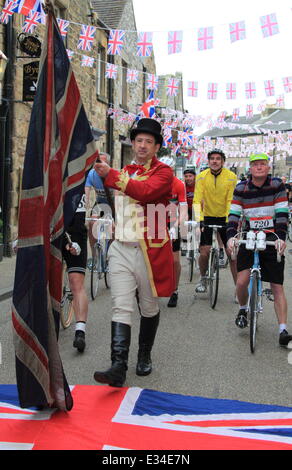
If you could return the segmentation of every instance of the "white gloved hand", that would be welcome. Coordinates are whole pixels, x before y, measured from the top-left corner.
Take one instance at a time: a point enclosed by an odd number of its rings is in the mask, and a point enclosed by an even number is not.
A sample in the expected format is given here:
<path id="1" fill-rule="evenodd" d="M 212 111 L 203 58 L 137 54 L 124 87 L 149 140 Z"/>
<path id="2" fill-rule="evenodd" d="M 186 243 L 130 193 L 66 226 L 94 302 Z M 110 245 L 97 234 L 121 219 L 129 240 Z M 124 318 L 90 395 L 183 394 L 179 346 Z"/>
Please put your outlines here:
<path id="1" fill-rule="evenodd" d="M 74 242 L 73 242 L 70 248 L 71 255 L 72 254 L 76 256 L 79 256 L 81 252 L 81 249 L 78 243 Z"/>

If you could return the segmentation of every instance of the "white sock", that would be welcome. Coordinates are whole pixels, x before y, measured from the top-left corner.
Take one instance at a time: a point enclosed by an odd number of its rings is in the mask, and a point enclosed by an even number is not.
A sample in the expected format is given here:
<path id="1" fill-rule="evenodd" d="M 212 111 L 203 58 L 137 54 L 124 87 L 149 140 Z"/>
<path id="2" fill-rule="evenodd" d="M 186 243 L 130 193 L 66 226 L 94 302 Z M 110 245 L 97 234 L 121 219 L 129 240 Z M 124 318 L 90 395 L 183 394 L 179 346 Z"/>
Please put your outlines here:
<path id="1" fill-rule="evenodd" d="M 238 307 L 241 309 L 239 310 L 246 310 L 247 306 L 248 305 L 246 305 Z"/>
<path id="2" fill-rule="evenodd" d="M 77 321 L 79 322 L 76 322 L 75 329 L 75 331 L 83 331 L 85 334 L 86 326 L 86 322 L 81 321 Z"/>
<path id="3" fill-rule="evenodd" d="M 283 330 L 287 330 L 287 325 L 285 324 L 279 324 L 279 333 L 281 334 Z"/>

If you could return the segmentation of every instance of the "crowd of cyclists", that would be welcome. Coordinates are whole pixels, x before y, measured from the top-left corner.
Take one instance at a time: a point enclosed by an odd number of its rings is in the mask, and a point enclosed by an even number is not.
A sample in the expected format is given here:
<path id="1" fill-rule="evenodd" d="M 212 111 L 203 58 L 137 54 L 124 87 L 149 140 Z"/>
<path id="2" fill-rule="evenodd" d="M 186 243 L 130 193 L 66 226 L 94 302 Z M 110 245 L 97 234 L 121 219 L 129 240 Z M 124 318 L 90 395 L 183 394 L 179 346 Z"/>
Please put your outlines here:
<path id="1" fill-rule="evenodd" d="M 128 212 L 127 225 L 131 224 L 131 230 L 125 231 L 125 221 L 120 222 L 119 212 L 114 215 L 115 236 L 109 252 L 111 277 L 112 315 L 111 367 L 104 371 L 96 371 L 94 377 L 96 381 L 114 386 L 122 386 L 126 379 L 127 361 L 131 337 L 131 317 L 134 310 L 133 303 L 138 300 L 141 318 L 139 337 L 139 347 L 136 371 L 137 375 L 148 375 L 152 371 L 151 352 L 159 322 L 160 311 L 157 297 L 169 297 L 167 306 L 174 309 L 177 305 L 181 266 L 181 255 L 186 255 L 186 231 L 184 222 L 194 220 L 200 224 L 200 245 L 198 262 L 200 279 L 194 289 L 194 293 L 205 293 L 207 288 L 205 279 L 212 240 L 212 225 L 219 226 L 220 263 L 227 257 L 234 285 L 234 297 L 240 306 L 234 322 L 238 328 L 246 328 L 248 320 L 246 315 L 249 275 L 253 262 L 253 253 L 243 246 L 239 247 L 237 258 L 233 260 L 232 251 L 238 242 L 237 233 L 241 231 L 245 234 L 257 226 L 258 221 L 264 222 L 267 240 L 273 239 L 273 234 L 277 235 L 277 250 L 272 247 L 260 252 L 260 262 L 263 281 L 270 283 L 274 299 L 274 307 L 279 330 L 279 345 L 286 347 L 292 339 L 287 330 L 287 302 L 283 286 L 286 242 L 291 188 L 284 179 L 271 176 L 268 155 L 261 153 L 249 155 L 250 167 L 248 177 L 242 176 L 239 181 L 235 173 L 224 167 L 226 157 L 223 151 L 215 148 L 207 154 L 208 167 L 201 172 L 192 167 L 184 170 L 183 181 L 175 176 L 175 158 L 169 157 L 155 158 L 162 144 L 161 125 L 153 119 L 141 119 L 131 133 L 134 161 L 119 171 L 111 168 L 109 155 L 102 155 L 89 174 L 85 183 L 85 192 L 68 233 L 81 249 L 76 251 L 76 246 L 65 241 L 63 251 L 68 270 L 70 286 L 73 294 L 76 323 L 73 346 L 80 352 L 84 352 L 88 303 L 84 280 L 87 264 L 87 246 L 86 211 L 92 211 L 89 202 L 91 188 L 95 191 L 94 211 L 99 218 L 105 213 L 97 208 L 108 202 L 104 187 L 111 188 L 111 197 L 116 199 L 122 195 L 122 206 L 138 203 L 141 210 Z M 150 222 L 146 207 L 151 203 L 157 208 L 159 204 L 167 208 L 166 235 L 164 239 L 149 236 Z M 89 246 L 93 247 L 92 225 L 88 225 Z M 142 231 L 141 239 L 132 233 L 139 226 Z M 281 256 L 281 262 L 277 262 L 277 251 Z"/>

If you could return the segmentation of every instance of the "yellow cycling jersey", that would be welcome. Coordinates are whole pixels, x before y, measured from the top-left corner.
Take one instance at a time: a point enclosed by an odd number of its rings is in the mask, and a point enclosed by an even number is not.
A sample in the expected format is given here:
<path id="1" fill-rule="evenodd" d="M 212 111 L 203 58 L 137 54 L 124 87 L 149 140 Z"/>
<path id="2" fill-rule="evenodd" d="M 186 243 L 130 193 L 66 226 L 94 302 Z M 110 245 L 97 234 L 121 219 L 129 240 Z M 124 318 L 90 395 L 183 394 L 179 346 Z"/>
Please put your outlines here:
<path id="1" fill-rule="evenodd" d="M 193 202 L 195 214 L 195 221 L 203 220 L 206 217 L 226 217 L 227 220 L 234 190 L 237 183 L 237 177 L 233 172 L 223 167 L 220 174 L 216 176 L 212 174 L 209 168 L 197 175 L 196 180 L 195 192 Z"/>

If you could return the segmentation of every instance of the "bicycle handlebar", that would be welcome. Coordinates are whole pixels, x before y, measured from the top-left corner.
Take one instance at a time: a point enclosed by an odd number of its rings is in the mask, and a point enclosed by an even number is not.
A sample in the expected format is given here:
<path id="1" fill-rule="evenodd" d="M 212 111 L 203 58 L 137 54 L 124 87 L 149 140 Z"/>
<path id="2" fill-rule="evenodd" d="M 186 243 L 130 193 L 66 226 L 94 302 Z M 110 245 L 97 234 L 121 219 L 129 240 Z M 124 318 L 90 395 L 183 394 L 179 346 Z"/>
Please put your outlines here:
<path id="1" fill-rule="evenodd" d="M 231 252 L 231 259 L 234 260 L 235 260 L 237 256 L 237 252 L 236 248 L 238 248 L 240 244 L 241 245 L 246 245 L 246 240 L 238 240 L 236 245 L 236 241 L 234 239 L 234 243 Z M 277 240 L 273 241 L 268 241 L 266 240 L 265 242 L 267 246 L 274 246 L 277 251 L 277 262 L 281 262 L 281 255 L 279 251 L 279 248 L 276 247 L 276 245 L 279 239 L 278 235 L 273 232 L 270 233 L 273 233 L 277 238 Z M 234 238 L 245 233 L 247 232 L 239 232 Z M 256 248 L 256 244 L 255 247 L 252 251 L 254 251 Z"/>
<path id="2" fill-rule="evenodd" d="M 191 226 L 195 227 L 200 224 L 198 223 L 200 222 L 193 221 L 185 221 L 184 224 L 186 226 Z"/>

